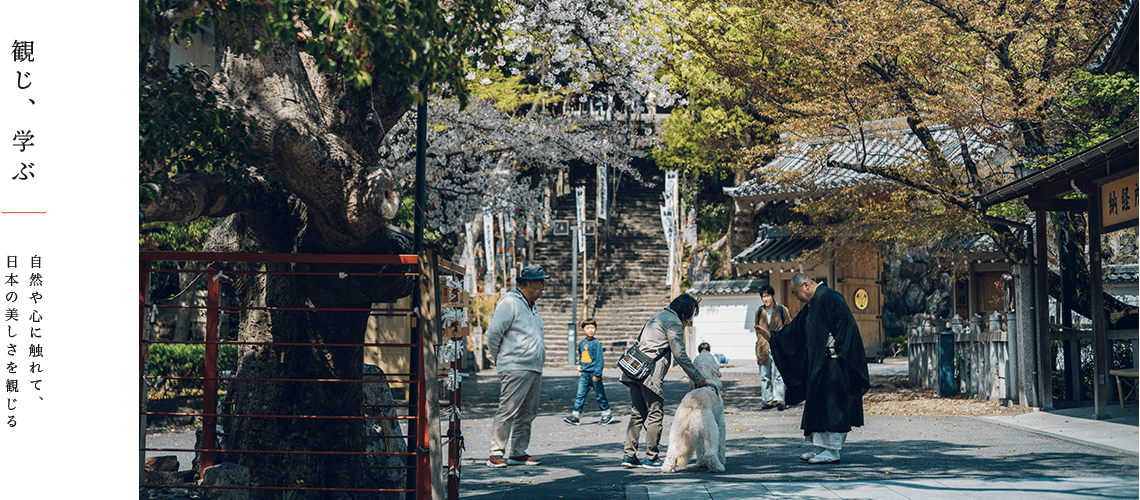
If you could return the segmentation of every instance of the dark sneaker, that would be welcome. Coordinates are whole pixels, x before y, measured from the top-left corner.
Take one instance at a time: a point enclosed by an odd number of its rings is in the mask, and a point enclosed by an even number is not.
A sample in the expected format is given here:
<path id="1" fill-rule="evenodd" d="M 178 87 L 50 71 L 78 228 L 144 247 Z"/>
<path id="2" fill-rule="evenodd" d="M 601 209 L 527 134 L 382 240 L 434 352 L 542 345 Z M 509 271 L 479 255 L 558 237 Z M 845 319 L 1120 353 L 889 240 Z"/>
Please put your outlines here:
<path id="1" fill-rule="evenodd" d="M 599 423 L 603 425 L 607 425 L 615 422 L 613 418 L 612 415 L 603 415 Z"/>
<path id="2" fill-rule="evenodd" d="M 500 457 L 490 456 L 487 462 L 487 465 L 492 467 L 499 468 L 506 468 L 508 465 L 506 461 Z"/>
<path id="3" fill-rule="evenodd" d="M 770 409 L 776 406 L 774 402 L 772 401 L 768 401 L 763 405 L 761 409 L 763 410 Z"/>
<path id="4" fill-rule="evenodd" d="M 637 457 L 633 457 L 625 456 L 620 464 L 625 467 L 632 468 L 640 467 L 641 463 Z"/>
<path id="5" fill-rule="evenodd" d="M 570 416 L 572 417 L 566 417 L 564 418 L 564 422 L 565 422 L 572 425 L 580 425 L 580 419 L 577 417 Z"/>
<path id="6" fill-rule="evenodd" d="M 541 461 L 540 459 L 527 455 L 518 456 L 510 457 L 505 462 L 510 465 L 540 465 Z"/>
<path id="7" fill-rule="evenodd" d="M 787 406 L 784 401 L 777 401 L 776 404 L 776 408 L 780 411 L 785 411 L 787 407 Z"/>
<path id="8" fill-rule="evenodd" d="M 661 469 L 664 463 L 660 460 L 647 460 L 641 464 L 641 468 L 652 469 Z"/>

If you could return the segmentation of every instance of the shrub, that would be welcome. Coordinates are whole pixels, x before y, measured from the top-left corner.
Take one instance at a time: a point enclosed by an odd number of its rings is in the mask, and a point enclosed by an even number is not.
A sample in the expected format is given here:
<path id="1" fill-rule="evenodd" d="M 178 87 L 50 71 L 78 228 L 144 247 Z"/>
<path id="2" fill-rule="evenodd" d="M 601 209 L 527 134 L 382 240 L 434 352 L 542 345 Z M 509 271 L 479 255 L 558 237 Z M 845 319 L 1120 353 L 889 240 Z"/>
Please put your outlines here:
<path id="1" fill-rule="evenodd" d="M 202 386 L 202 380 L 170 380 L 169 377 L 204 377 L 205 345 L 201 344 L 152 344 L 148 346 L 149 356 L 146 376 L 151 377 L 164 377 L 163 383 L 151 389 L 154 397 L 169 397 L 200 393 Z M 217 368 L 219 372 L 236 369 L 237 353 L 237 345 L 221 344 L 218 348 Z"/>

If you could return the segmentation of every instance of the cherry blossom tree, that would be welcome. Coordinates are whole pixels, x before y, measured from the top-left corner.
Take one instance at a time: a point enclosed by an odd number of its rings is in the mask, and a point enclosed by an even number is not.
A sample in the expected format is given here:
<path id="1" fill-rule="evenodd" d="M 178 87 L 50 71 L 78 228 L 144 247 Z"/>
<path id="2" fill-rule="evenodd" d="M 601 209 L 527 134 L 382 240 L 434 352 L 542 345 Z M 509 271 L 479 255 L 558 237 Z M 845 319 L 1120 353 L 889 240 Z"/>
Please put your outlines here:
<path id="1" fill-rule="evenodd" d="M 411 175 L 412 142 L 409 109 L 431 98 L 429 226 L 451 231 L 483 209 L 539 211 L 537 191 L 549 169 L 570 161 L 610 162 L 622 168 L 633 154 L 612 126 L 566 112 L 570 106 L 532 106 L 503 110 L 473 95 L 472 88 L 500 78 L 519 78 L 528 93 L 564 103 L 608 95 L 648 97 L 661 106 L 670 104 L 674 96 L 654 77 L 662 62 L 662 31 L 652 16 L 669 13 L 667 6 L 648 0 L 606 2 L 587 0 L 546 2 L 477 0 L 464 2 L 300 0 L 274 2 L 147 0 L 140 3 L 140 221 L 188 222 L 204 216 L 220 218 L 202 250 L 232 252 L 374 254 L 408 253 L 413 244 L 391 225 Z M 304 312 L 309 307 L 366 308 L 410 294 L 413 282 L 400 278 L 341 279 L 295 274 L 264 276 L 236 274 L 234 285 L 241 305 L 262 307 L 241 312 L 238 336 L 243 343 L 235 376 L 242 379 L 362 379 L 362 351 L 358 348 L 318 347 L 281 350 L 263 343 L 353 344 L 362 342 L 368 314 Z M 250 467 L 252 484 L 271 487 L 354 488 L 390 487 L 360 455 L 299 455 L 248 452 L 275 449 L 362 451 L 367 448 L 358 420 L 229 418 L 223 459 Z M 358 385 L 299 382 L 233 382 L 228 395 L 237 414 L 296 415 L 360 415 L 363 393 Z M 214 34 L 212 74 L 195 67 L 170 68 L 171 44 L 186 42 L 202 27 Z M 249 270 L 320 271 L 322 266 L 267 264 Z M 369 266 L 345 270 L 336 271 L 385 271 Z M 373 497 L 357 491 L 344 498 Z"/>
<path id="2" fill-rule="evenodd" d="M 672 35 L 665 28 L 673 9 L 657 0 L 620 2 L 591 0 L 515 1 L 503 24 L 503 42 L 495 47 L 468 50 L 476 63 L 465 72 L 474 96 L 469 106 L 444 89 L 428 108 L 428 165 L 429 226 L 443 233 L 454 233 L 479 214 L 512 212 L 541 219 L 544 214 L 540 187 L 555 169 L 572 161 L 594 164 L 606 163 L 639 180 L 639 173 L 629 167 L 629 160 L 643 153 L 629 147 L 624 126 L 616 121 L 599 120 L 575 108 L 591 99 L 628 103 L 648 97 L 655 105 L 671 106 L 678 97 L 669 87 L 667 78 L 658 82 L 656 75 L 671 57 L 664 48 Z M 397 177 L 410 182 L 415 169 L 414 109 L 386 136 L 379 152 L 393 165 Z M 480 91 L 492 83 L 506 82 L 507 95 Z"/>

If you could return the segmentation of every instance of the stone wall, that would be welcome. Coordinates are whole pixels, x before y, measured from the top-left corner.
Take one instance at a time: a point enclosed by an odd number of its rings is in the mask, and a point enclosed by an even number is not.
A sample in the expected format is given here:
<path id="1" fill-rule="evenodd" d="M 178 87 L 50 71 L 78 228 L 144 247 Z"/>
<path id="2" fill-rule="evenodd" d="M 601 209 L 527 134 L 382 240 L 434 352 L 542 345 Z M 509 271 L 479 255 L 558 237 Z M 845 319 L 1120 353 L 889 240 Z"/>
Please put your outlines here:
<path id="1" fill-rule="evenodd" d="M 938 318 L 949 318 L 953 310 L 952 282 L 949 273 L 939 271 L 926 251 L 920 250 L 901 258 L 887 257 L 884 262 L 882 293 L 882 321 L 885 338 L 905 336 L 905 323 L 916 314 L 928 314 Z"/>

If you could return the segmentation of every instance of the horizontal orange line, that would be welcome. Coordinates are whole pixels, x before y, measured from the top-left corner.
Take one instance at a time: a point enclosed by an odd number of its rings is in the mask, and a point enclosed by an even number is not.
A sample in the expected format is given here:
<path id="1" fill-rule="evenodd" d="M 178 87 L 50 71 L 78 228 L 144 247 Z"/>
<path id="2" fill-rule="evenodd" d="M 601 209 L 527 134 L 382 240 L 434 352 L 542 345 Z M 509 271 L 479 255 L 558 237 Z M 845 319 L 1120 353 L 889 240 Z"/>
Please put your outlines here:
<path id="1" fill-rule="evenodd" d="M 46 212 L 0 212 L 0 213 L 7 214 L 46 214 Z"/>

